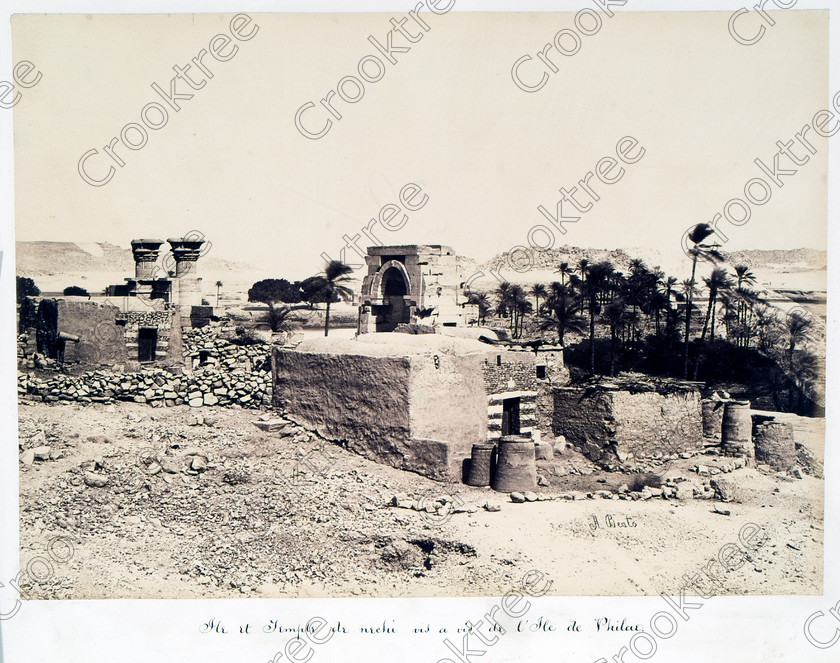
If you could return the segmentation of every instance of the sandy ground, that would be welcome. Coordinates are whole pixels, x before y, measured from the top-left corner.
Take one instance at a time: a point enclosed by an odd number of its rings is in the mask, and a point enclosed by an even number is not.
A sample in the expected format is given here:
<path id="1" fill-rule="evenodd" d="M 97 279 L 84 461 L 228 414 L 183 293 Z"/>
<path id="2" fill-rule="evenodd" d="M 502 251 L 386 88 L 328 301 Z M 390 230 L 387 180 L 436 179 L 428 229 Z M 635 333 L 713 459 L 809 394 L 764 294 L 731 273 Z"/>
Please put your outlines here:
<path id="1" fill-rule="evenodd" d="M 722 504 L 710 499 L 609 499 L 575 491 L 614 488 L 631 477 L 617 473 L 554 476 L 535 502 L 512 503 L 506 495 L 460 484 L 449 486 L 372 462 L 298 429 L 287 435 L 260 432 L 253 424 L 261 412 L 216 408 L 153 408 L 141 405 L 20 404 L 21 449 L 47 444 L 56 458 L 20 464 L 21 568 L 45 552 L 58 535 L 73 538 L 72 559 L 55 563 L 50 575 L 32 565 L 41 581 L 25 578 L 22 586 L 29 598 L 193 598 L 248 596 L 442 596 L 501 595 L 529 569 L 539 570 L 554 582 L 551 593 L 566 595 L 635 595 L 679 592 L 685 574 L 693 576 L 707 566 L 718 579 L 715 594 L 821 594 L 823 573 L 823 481 L 809 476 L 799 480 L 753 469 L 739 469 L 724 476 L 737 483 L 735 500 Z M 739 544 L 739 531 L 751 522 L 761 528 L 765 538 L 760 548 L 749 548 L 739 568 L 726 572 L 708 565 L 726 543 Z M 444 516 L 391 506 L 397 493 L 430 500 L 447 493 L 466 510 Z M 795 421 L 797 438 L 822 457 L 824 421 L 782 415 Z M 724 459 L 702 457 L 678 461 L 669 467 L 667 476 L 682 477 L 701 491 L 705 480 L 690 470 L 698 461 L 713 466 Z M 108 478 L 104 488 L 85 485 L 86 471 Z M 52 549 L 60 559 L 71 556 L 63 543 Z M 502 507 L 494 513 L 481 508 L 488 500 Z"/>

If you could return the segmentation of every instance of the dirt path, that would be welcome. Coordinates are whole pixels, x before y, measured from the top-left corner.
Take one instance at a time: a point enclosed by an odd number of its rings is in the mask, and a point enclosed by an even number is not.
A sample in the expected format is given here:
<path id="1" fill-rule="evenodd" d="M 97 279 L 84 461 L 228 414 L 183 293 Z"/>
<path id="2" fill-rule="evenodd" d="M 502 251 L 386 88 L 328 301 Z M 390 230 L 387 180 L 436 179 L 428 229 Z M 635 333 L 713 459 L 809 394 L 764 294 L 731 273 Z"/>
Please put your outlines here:
<path id="1" fill-rule="evenodd" d="M 822 592 L 823 481 L 811 477 L 795 480 L 744 468 L 726 475 L 737 482 L 739 501 L 725 504 L 731 515 L 715 513 L 712 499 L 615 499 L 560 498 L 585 479 L 578 475 L 553 480 L 540 496 L 555 499 L 515 504 L 505 495 L 462 485 L 448 488 L 467 509 L 444 517 L 391 506 L 394 494 L 433 498 L 447 492 L 447 486 L 367 460 L 298 429 L 284 436 L 257 430 L 254 411 L 216 408 L 153 408 L 137 404 L 99 406 L 28 404 L 19 407 L 22 449 L 48 445 L 54 458 L 20 465 L 22 565 L 46 551 L 49 541 L 58 535 L 74 538 L 73 559 L 56 565 L 49 579 L 22 584 L 30 598 L 199 598 L 243 596 L 454 596 L 503 594 L 529 568 L 539 569 L 554 582 L 552 593 L 571 595 L 628 595 L 678 591 L 684 574 L 694 575 L 728 543 L 738 543 L 740 529 L 751 522 L 763 528 L 767 540 L 736 570 L 721 575 L 716 594 L 814 594 Z M 797 419 L 797 436 L 821 457 L 823 420 Z M 689 471 L 693 460 L 670 468 L 669 474 L 686 476 L 698 487 L 703 481 Z M 108 480 L 104 487 L 86 485 L 86 473 Z M 604 477 L 613 486 L 622 475 L 585 476 L 587 484 Z M 488 499 L 501 507 L 495 513 L 480 508 Z"/>

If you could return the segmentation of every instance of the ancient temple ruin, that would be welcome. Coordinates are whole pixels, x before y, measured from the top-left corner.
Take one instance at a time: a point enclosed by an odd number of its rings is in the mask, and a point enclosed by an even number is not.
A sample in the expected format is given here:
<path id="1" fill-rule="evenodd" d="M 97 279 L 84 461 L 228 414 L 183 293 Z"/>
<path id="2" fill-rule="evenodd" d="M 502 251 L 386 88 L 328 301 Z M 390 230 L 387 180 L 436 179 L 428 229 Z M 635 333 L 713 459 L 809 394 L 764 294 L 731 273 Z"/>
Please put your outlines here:
<path id="1" fill-rule="evenodd" d="M 141 365 L 174 365 L 182 362 L 182 329 L 204 325 L 212 314 L 212 307 L 202 306 L 201 287 L 196 267 L 205 239 L 188 236 L 167 240 L 171 248 L 160 267 L 158 261 L 163 241 L 158 239 L 134 239 L 131 244 L 135 265 L 134 275 L 125 279 L 125 283 L 108 286 L 105 291 L 107 299 L 104 303 L 77 301 L 72 298 L 42 299 L 36 304 L 31 300 L 20 308 L 20 330 L 32 337 L 24 344 L 30 354 L 37 352 L 48 359 L 68 364 L 95 365 L 125 365 L 137 368 Z M 167 269 L 174 261 L 174 270 Z"/>
<path id="2" fill-rule="evenodd" d="M 362 285 L 358 333 L 394 331 L 399 324 L 417 324 L 452 327 L 465 325 L 472 321 L 477 321 L 477 308 L 469 304 L 463 290 L 463 275 L 454 250 L 450 247 L 438 245 L 371 246 L 366 257 L 367 270 Z"/>

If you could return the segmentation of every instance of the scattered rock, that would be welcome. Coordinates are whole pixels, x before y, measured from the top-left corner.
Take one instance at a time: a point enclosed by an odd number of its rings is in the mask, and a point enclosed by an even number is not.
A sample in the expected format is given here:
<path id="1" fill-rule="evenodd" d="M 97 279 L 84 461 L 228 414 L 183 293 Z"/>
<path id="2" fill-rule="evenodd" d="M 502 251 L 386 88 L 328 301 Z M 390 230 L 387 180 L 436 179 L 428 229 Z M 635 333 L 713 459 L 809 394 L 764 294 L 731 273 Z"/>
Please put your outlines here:
<path id="1" fill-rule="evenodd" d="M 41 446 L 33 449 L 34 456 L 35 460 L 44 461 L 50 460 L 51 452 L 51 448 L 48 446 Z"/>
<path id="2" fill-rule="evenodd" d="M 510 495 L 510 500 L 515 503 L 523 503 L 527 500 L 524 494 L 517 492 L 512 492 Z"/>
<path id="3" fill-rule="evenodd" d="M 203 456 L 199 455 L 194 455 L 190 466 L 192 470 L 199 472 L 205 471 L 208 467 L 207 459 Z"/>
<path id="4" fill-rule="evenodd" d="M 84 476 L 84 481 L 87 486 L 92 487 L 104 487 L 108 485 L 109 481 L 108 477 L 104 475 L 99 474 L 92 472 L 86 472 Z"/>
<path id="5" fill-rule="evenodd" d="M 425 558 L 420 548 L 409 543 L 401 539 L 395 539 L 385 546 L 381 554 L 380 558 L 386 565 L 407 570 L 417 568 L 422 568 L 424 565 Z"/>
<path id="6" fill-rule="evenodd" d="M 180 472 L 184 465 L 184 461 L 172 456 L 165 456 L 160 459 L 159 464 L 162 470 L 167 473 L 176 474 Z"/>
<path id="7" fill-rule="evenodd" d="M 711 478 L 710 484 L 717 498 L 724 502 L 736 501 L 737 497 L 737 488 L 736 483 L 728 479 L 718 478 Z"/>
<path id="8" fill-rule="evenodd" d="M 495 502 L 488 501 L 484 505 L 484 509 L 489 512 L 497 512 L 501 511 L 501 505 Z"/>
<path id="9" fill-rule="evenodd" d="M 35 458 L 35 454 L 34 449 L 27 449 L 22 453 L 20 457 L 20 461 L 25 465 L 33 465 Z"/>
<path id="10" fill-rule="evenodd" d="M 533 502 L 539 500 L 538 496 L 535 492 L 531 491 L 528 491 L 524 493 L 524 499 L 529 502 Z"/>
<path id="11" fill-rule="evenodd" d="M 552 445 L 547 442 L 540 442 L 535 445 L 536 460 L 546 460 L 548 461 L 553 460 L 554 454 L 554 450 Z"/>

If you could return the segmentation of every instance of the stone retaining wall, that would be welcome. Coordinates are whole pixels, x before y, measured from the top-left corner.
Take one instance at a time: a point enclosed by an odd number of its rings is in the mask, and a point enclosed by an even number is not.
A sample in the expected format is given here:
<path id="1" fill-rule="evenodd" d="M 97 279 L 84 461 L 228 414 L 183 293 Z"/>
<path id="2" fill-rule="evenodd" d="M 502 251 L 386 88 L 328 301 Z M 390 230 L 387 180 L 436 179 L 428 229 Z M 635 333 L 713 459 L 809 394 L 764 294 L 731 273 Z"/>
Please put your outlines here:
<path id="1" fill-rule="evenodd" d="M 47 377 L 25 372 L 18 373 L 18 392 L 20 397 L 43 401 L 109 402 L 120 400 L 148 403 L 153 406 L 171 406 L 187 404 L 193 407 L 219 405 L 233 405 L 252 408 L 269 405 L 271 400 L 271 344 L 238 345 L 220 336 L 216 327 L 206 327 L 201 329 L 185 330 L 182 338 L 185 369 L 151 368 L 139 371 L 120 372 L 96 370 L 73 376 L 59 373 Z M 143 320 L 137 319 L 132 322 L 146 324 Z M 161 321 L 149 319 L 148 323 Z"/>
<path id="2" fill-rule="evenodd" d="M 91 371 L 78 376 L 59 374 L 43 379 L 29 373 L 18 373 L 18 397 L 45 402 L 64 401 L 109 403 L 118 400 L 148 403 L 153 406 L 172 406 L 186 404 L 195 407 L 206 405 L 234 405 L 251 408 L 270 405 L 271 376 L 270 372 L 242 373 L 225 373 L 218 371 L 199 371 L 191 375 L 170 372 L 164 369 L 151 369 L 134 373 L 117 374 L 103 371 Z"/>

